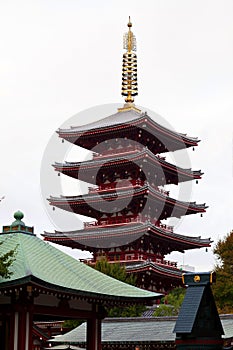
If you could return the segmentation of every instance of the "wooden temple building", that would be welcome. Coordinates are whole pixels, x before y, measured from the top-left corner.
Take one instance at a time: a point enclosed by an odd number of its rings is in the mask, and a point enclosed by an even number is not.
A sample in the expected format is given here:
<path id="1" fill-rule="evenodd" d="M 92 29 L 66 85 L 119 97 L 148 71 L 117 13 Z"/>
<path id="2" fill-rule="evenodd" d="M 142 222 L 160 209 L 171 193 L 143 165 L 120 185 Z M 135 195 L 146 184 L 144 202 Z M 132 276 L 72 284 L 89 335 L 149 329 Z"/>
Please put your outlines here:
<path id="1" fill-rule="evenodd" d="M 15 220 L 11 225 L 3 227 L 0 240 L 0 257 L 5 256 L 10 250 L 15 250 L 14 260 L 9 269 L 10 275 L 6 277 L 0 277 L 0 350 L 42 350 L 41 341 L 49 339 L 38 326 L 37 322 L 43 320 L 54 324 L 55 320 L 76 319 L 87 320 L 87 350 L 101 350 L 101 321 L 106 315 L 105 308 L 115 305 L 131 305 L 137 303 L 142 303 L 146 304 L 161 296 L 156 293 L 142 290 L 109 277 L 82 263 L 52 246 L 35 235 L 32 227 L 26 226 L 22 220 L 23 215 L 20 211 L 14 214 Z"/>
<path id="2" fill-rule="evenodd" d="M 58 134 L 61 139 L 88 150 L 93 153 L 92 161 L 55 163 L 54 167 L 58 174 L 63 174 L 90 184 L 88 193 L 80 195 L 55 197 L 49 199 L 51 206 L 93 218 L 94 222 L 84 223 L 83 229 L 66 232 L 44 232 L 44 240 L 70 247 L 88 251 L 94 254 L 90 263 L 94 263 L 104 255 L 110 263 L 120 262 L 125 265 L 128 273 L 134 273 L 137 277 L 137 285 L 145 289 L 166 293 L 173 288 L 182 284 L 181 279 L 182 272 L 177 267 L 176 262 L 166 260 L 165 256 L 174 251 L 183 252 L 190 249 L 196 249 L 210 246 L 210 239 L 203 239 L 199 236 L 195 237 L 176 233 L 172 227 L 166 224 L 166 219 L 171 217 L 180 218 L 185 215 L 196 214 L 203 214 L 206 210 L 206 205 L 193 202 L 187 202 L 173 198 L 163 186 L 168 185 L 178 185 L 183 182 L 200 180 L 203 172 L 184 168 L 166 161 L 164 154 L 179 150 L 197 147 L 199 140 L 169 129 L 159 124 L 146 112 L 139 109 L 134 105 L 134 97 L 137 93 L 137 70 L 136 41 L 131 29 L 132 24 L 129 20 L 128 31 L 125 35 L 124 44 L 126 51 L 123 55 L 122 95 L 126 96 L 124 106 L 114 114 L 93 123 L 66 129 L 59 129 Z"/>

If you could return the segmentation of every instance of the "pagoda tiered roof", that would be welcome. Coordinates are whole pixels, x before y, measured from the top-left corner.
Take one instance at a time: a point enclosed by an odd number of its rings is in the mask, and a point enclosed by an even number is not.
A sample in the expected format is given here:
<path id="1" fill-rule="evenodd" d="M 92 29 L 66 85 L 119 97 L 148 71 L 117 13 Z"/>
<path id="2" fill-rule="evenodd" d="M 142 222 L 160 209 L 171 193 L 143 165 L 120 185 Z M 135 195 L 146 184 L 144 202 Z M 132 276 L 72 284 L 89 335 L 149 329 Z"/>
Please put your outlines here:
<path id="1" fill-rule="evenodd" d="M 151 261 L 144 261 L 146 262 L 141 262 L 133 264 L 127 265 L 125 270 L 129 273 L 138 273 L 136 274 L 143 273 L 149 271 L 154 274 L 163 278 L 175 279 L 180 280 L 184 271 L 181 270 L 172 266 L 161 264 Z"/>
<path id="2" fill-rule="evenodd" d="M 157 245 L 159 241 L 160 252 L 165 255 L 173 251 L 178 251 L 183 252 L 187 249 L 192 249 L 204 247 L 209 247 L 211 242 L 210 238 L 203 239 L 199 236 L 195 237 L 187 236 L 174 233 L 172 227 L 164 225 L 157 226 L 148 221 L 146 222 L 133 222 L 125 224 L 119 224 L 106 226 L 92 225 L 88 225 L 83 229 L 79 230 L 62 232 L 60 231 L 55 231 L 54 233 L 46 232 L 43 235 L 45 240 L 65 246 L 80 249 L 87 249 L 93 252 L 97 249 L 126 246 L 131 243 L 135 242 L 143 237 L 150 243 Z"/>
<path id="3" fill-rule="evenodd" d="M 103 254 L 110 263 L 119 262 L 127 267 L 127 272 L 134 273 L 137 277 L 137 284 L 143 288 L 168 292 L 172 288 L 181 284 L 181 273 L 174 262 L 166 262 L 165 255 L 175 251 L 183 252 L 188 249 L 209 247 L 211 242 L 209 238 L 193 237 L 183 235 L 173 232 L 173 228 L 160 222 L 171 217 L 179 218 L 184 215 L 206 212 L 207 205 L 172 198 L 164 185 L 177 185 L 182 182 L 201 179 L 202 173 L 200 169 L 196 171 L 189 168 L 183 168 L 168 162 L 162 154 L 197 146 L 200 140 L 176 131 L 157 114 L 140 110 L 134 103 L 134 98 L 137 94 L 137 68 L 136 43 L 135 38 L 131 30 L 132 24 L 129 20 L 127 33 L 124 40 L 124 48 L 122 72 L 122 95 L 126 97 L 125 103 L 117 112 L 101 119 L 95 114 L 96 121 L 84 125 L 67 128 L 60 128 L 57 132 L 60 138 L 92 152 L 93 158 L 89 160 L 53 164 L 55 171 L 85 182 L 88 186 L 88 193 L 70 196 L 50 197 L 48 200 L 50 205 L 77 214 L 96 219 L 95 223 L 84 223 L 84 229 L 64 232 L 57 231 L 53 233 L 45 232 L 43 235 L 45 240 L 65 246 L 89 251 L 93 253 L 93 265 Z M 174 158 L 179 161 L 176 153 Z M 148 277 L 152 271 L 153 277 Z"/>
<path id="4" fill-rule="evenodd" d="M 66 129 L 59 129 L 58 131 L 59 137 L 79 146 L 91 150 L 96 146 L 106 141 L 116 139 L 116 138 L 129 139 L 128 138 L 148 147 L 154 154 L 182 149 L 189 147 L 197 146 L 199 140 L 195 137 L 191 137 L 167 128 L 159 124 L 155 121 L 146 113 L 140 113 L 132 109 L 119 112 L 102 119 L 98 121 L 77 127 L 77 126 Z M 161 119 L 159 115 L 157 119 Z"/>
<path id="5" fill-rule="evenodd" d="M 200 179 L 203 174 L 200 170 L 194 171 L 189 168 L 185 169 L 172 164 L 166 161 L 164 157 L 156 156 L 147 148 L 145 147 L 142 149 L 137 149 L 133 151 L 114 154 L 100 155 L 96 156 L 91 160 L 80 162 L 75 162 L 55 163 L 54 166 L 55 170 L 64 174 L 95 185 L 99 185 L 106 171 L 123 172 L 127 170 L 132 172 L 137 171 L 143 171 L 146 179 L 158 186 L 168 184 L 179 184 L 177 183 L 196 179 L 196 180 Z"/>
<path id="6" fill-rule="evenodd" d="M 207 207 L 205 204 L 198 204 L 195 202 L 187 202 L 174 199 L 168 196 L 168 192 L 159 189 L 155 189 L 146 182 L 143 186 L 127 187 L 119 187 L 117 189 L 100 190 L 102 189 L 94 189 L 87 194 L 72 196 L 49 197 L 50 205 L 85 216 L 92 217 L 97 219 L 100 218 L 102 213 L 114 213 L 119 212 L 122 207 L 128 210 L 132 209 L 138 213 L 144 210 L 145 205 L 146 207 L 151 210 L 151 217 L 153 216 L 158 220 L 162 220 L 171 217 L 176 217 L 178 218 L 182 216 L 197 213 L 203 213 Z"/>

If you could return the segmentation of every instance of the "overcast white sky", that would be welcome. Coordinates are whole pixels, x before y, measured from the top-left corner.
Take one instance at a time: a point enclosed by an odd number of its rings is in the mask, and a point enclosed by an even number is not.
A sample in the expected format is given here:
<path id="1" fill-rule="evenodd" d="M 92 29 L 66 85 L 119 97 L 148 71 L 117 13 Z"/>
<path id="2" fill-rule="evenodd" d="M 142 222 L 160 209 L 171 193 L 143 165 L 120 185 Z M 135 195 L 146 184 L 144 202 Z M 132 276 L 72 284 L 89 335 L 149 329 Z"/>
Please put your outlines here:
<path id="1" fill-rule="evenodd" d="M 139 95 L 135 103 L 161 115 L 178 131 L 199 137 L 202 141 L 194 152 L 189 151 L 192 169 L 203 169 L 205 174 L 199 184 L 193 186 L 192 199 L 200 203 L 205 202 L 210 206 L 203 218 L 198 215 L 188 216 L 177 229 L 178 233 L 212 238 L 215 242 L 233 229 L 232 201 L 233 176 L 233 0 L 146 0 L 111 1 L 47 0 L 0 0 L 0 85 L 1 145 L 0 196 L 6 196 L 0 204 L 0 224 L 5 225 L 11 223 L 13 213 L 19 209 L 24 212 L 26 224 L 35 226 L 36 233 L 54 230 L 54 224 L 47 215 L 40 194 L 40 168 L 44 150 L 55 130 L 72 116 L 93 106 L 112 103 L 124 103 L 120 94 L 121 84 L 122 37 L 130 14 L 137 41 Z M 211 250 L 207 253 L 203 250 L 171 255 L 179 262 L 196 266 L 196 270 L 209 270 L 213 268 L 214 260 Z M 54 160 L 61 161 L 54 153 Z M 86 123 L 80 116 L 80 124 Z M 61 193 L 50 193 L 57 196 Z"/>

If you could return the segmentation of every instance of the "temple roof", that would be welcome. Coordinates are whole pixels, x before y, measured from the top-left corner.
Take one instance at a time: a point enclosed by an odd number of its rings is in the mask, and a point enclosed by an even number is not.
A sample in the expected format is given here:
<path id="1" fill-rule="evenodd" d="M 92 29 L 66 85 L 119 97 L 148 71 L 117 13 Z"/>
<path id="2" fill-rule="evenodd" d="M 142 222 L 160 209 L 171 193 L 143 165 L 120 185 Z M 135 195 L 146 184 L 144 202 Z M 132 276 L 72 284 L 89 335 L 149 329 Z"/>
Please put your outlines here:
<path id="1" fill-rule="evenodd" d="M 140 187 L 117 188 L 117 192 L 115 189 L 106 191 L 102 190 L 94 191 L 87 194 L 75 196 L 70 196 L 50 197 L 49 199 L 50 205 L 58 207 L 64 210 L 71 211 L 86 216 L 98 218 L 100 212 L 114 213 L 119 211 L 118 205 L 130 208 L 131 203 L 135 203 L 135 200 L 144 201 L 141 211 L 145 210 L 145 206 L 151 207 L 152 215 L 157 215 L 156 218 L 161 220 L 170 217 L 180 217 L 183 215 L 187 215 L 195 213 L 203 213 L 207 207 L 205 204 L 198 204 L 195 202 L 188 202 L 172 199 L 174 198 L 169 197 L 161 191 L 157 191 L 147 183 Z"/>
<path id="2" fill-rule="evenodd" d="M 91 160 L 80 162 L 74 162 L 56 163 L 54 164 L 55 170 L 64 173 L 69 176 L 71 176 L 90 183 L 96 184 L 96 177 L 88 176 L 88 173 L 92 173 L 97 167 L 98 173 L 101 171 L 106 171 L 106 169 L 119 169 L 121 166 L 124 170 L 127 165 L 132 169 L 137 167 L 145 171 L 149 169 L 155 181 L 154 174 L 157 174 L 156 181 L 158 185 L 162 185 L 172 183 L 178 184 L 180 182 L 196 179 L 200 179 L 203 173 L 200 170 L 194 171 L 189 168 L 187 169 L 182 168 L 168 162 L 164 158 L 156 156 L 147 148 L 130 152 L 126 152 L 119 154 L 112 154 L 104 157 L 101 155 Z"/>
<path id="3" fill-rule="evenodd" d="M 151 343 L 149 342 L 166 341 L 175 341 L 175 336 L 172 332 L 176 319 L 175 317 L 157 318 L 147 318 L 139 317 L 129 318 L 107 318 L 102 321 L 102 343 L 130 343 L 138 344 L 142 342 Z M 63 335 L 59 335 L 50 340 L 54 344 L 60 342 L 71 344 L 80 344 L 86 342 L 86 323 L 83 324 Z"/>
<path id="4" fill-rule="evenodd" d="M 186 335 L 193 338 L 221 336 L 224 333 L 217 309 L 212 291 L 210 286 L 216 278 L 216 272 L 211 272 L 192 273 L 183 274 L 182 279 L 183 283 L 188 287 L 182 304 L 178 316 L 174 331 L 177 335 L 177 338 Z"/>
<path id="5" fill-rule="evenodd" d="M 185 249 L 193 249 L 203 247 L 208 247 L 211 243 L 210 239 L 201 239 L 201 236 L 193 237 L 177 234 L 154 225 L 149 222 L 139 222 L 137 223 L 130 223 L 118 225 L 114 225 L 107 227 L 102 227 L 94 226 L 87 229 L 63 232 L 55 231 L 54 233 L 46 232 L 43 235 L 45 239 L 55 243 L 84 249 L 86 247 L 104 248 L 119 247 L 126 245 L 137 240 L 145 235 L 150 237 L 151 241 L 152 239 L 163 241 L 170 245 L 176 245 L 177 250 L 182 251 Z"/>
<path id="6" fill-rule="evenodd" d="M 15 259 L 9 269 L 11 273 L 10 278 L 0 278 L 0 290 L 13 286 L 25 285 L 29 283 L 44 287 L 50 290 L 64 292 L 88 298 L 97 298 L 103 302 L 108 301 L 110 302 L 114 300 L 124 303 L 145 302 L 154 299 L 161 295 L 137 288 L 114 279 L 95 270 L 52 246 L 48 243 L 35 236 L 21 233 L 9 233 L 1 235 L 0 256 L 15 248 Z"/>
<path id="7" fill-rule="evenodd" d="M 193 146 L 196 146 L 199 141 L 196 137 L 191 137 L 167 128 L 159 124 L 155 121 L 146 113 L 139 113 L 133 109 L 128 111 L 122 111 L 101 119 L 95 122 L 80 126 L 75 126 L 68 129 L 59 129 L 58 131 L 59 137 L 88 149 L 92 149 L 96 143 L 97 139 L 102 141 L 111 139 L 116 134 L 123 138 L 128 137 L 134 140 L 134 131 L 139 130 L 151 136 L 155 140 L 159 141 L 160 152 L 174 151 L 175 150 Z M 92 139 L 93 143 L 88 145 L 85 140 L 88 139 Z M 161 117 L 157 116 L 158 121 Z M 152 144 L 151 140 L 149 144 Z"/>
<path id="8" fill-rule="evenodd" d="M 132 343 L 137 345 L 141 343 L 146 343 L 175 341 L 175 335 L 173 331 L 177 318 L 176 316 L 168 317 L 138 317 L 128 318 L 130 317 L 122 318 L 107 318 L 102 321 L 102 343 L 119 344 L 123 344 Z M 82 344 L 86 342 L 86 323 L 83 324 L 63 335 L 59 335 L 50 341 L 53 343 L 63 342 L 67 344 Z M 225 333 L 224 338 L 229 338 L 233 337 L 233 315 L 220 315 L 220 317 L 223 327 Z"/>

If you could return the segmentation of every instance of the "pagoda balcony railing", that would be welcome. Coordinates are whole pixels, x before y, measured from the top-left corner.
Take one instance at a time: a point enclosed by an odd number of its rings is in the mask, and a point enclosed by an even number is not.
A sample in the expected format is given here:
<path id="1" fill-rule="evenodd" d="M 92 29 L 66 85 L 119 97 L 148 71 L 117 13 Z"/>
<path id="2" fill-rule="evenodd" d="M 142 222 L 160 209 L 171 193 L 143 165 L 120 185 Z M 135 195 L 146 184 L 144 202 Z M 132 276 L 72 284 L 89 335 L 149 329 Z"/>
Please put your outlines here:
<path id="1" fill-rule="evenodd" d="M 166 190 L 160 188 L 156 186 L 157 187 L 154 187 L 157 191 L 166 196 L 170 196 L 169 195 L 170 192 Z"/>
<path id="2" fill-rule="evenodd" d="M 133 146 L 129 148 L 116 149 L 108 150 L 104 151 L 104 153 L 93 153 L 93 159 L 96 159 L 101 158 L 101 159 L 105 157 L 109 157 L 111 155 L 115 157 L 116 156 L 123 156 L 127 155 L 132 154 L 139 151 L 141 152 L 142 151 L 144 147 L 137 145 Z"/>
<path id="3" fill-rule="evenodd" d="M 88 187 L 89 193 L 94 193 L 107 191 L 108 192 L 115 191 L 120 188 L 121 189 L 129 189 L 129 184 L 126 185 L 124 180 L 121 184 L 121 182 L 114 182 L 106 184 L 102 185 L 104 186 L 92 187 Z M 133 187 L 139 187 L 144 186 L 148 183 L 147 182 L 142 180 L 136 179 L 138 180 L 129 180 L 131 183 Z M 169 191 L 162 189 L 156 186 L 153 186 L 154 189 L 160 193 L 166 196 L 169 196 Z"/>
<path id="4" fill-rule="evenodd" d="M 136 153 L 141 152 L 146 148 L 141 146 L 141 147 L 136 145 L 135 147 L 131 147 L 130 149 L 123 149 L 121 150 L 117 149 L 105 151 L 104 153 L 97 153 L 93 152 L 93 159 L 101 159 L 105 157 L 114 156 L 115 158 L 115 156 L 119 157 Z M 166 160 L 166 157 L 156 154 L 156 157 L 164 161 Z"/>
<path id="5" fill-rule="evenodd" d="M 177 267 L 177 262 L 166 260 L 161 257 L 162 258 L 155 258 L 151 256 L 147 256 L 149 255 L 144 253 L 140 253 L 135 256 L 133 255 L 135 254 L 125 254 L 127 255 L 123 258 L 116 259 L 114 256 L 108 256 L 108 262 L 110 263 L 119 262 L 123 264 L 134 263 L 139 262 L 148 263 L 150 262 L 155 263 L 161 266 L 167 266 L 175 268 Z"/>
<path id="6" fill-rule="evenodd" d="M 121 189 L 128 189 L 129 187 L 128 180 L 127 182 L 127 186 L 124 180 L 121 184 L 121 182 L 111 182 L 113 183 L 104 184 L 104 186 L 92 187 L 88 187 L 89 193 L 92 193 L 108 191 L 115 191 L 120 188 Z M 138 179 L 136 180 L 129 180 L 131 183 L 133 187 L 142 186 L 143 186 L 147 183 L 146 182 Z"/>
<path id="7" fill-rule="evenodd" d="M 139 223 L 144 223 L 150 221 L 148 217 L 143 217 L 142 215 L 138 215 L 138 216 L 134 218 L 126 217 L 118 217 L 112 218 L 109 220 L 104 220 L 100 222 L 96 221 L 88 222 L 84 222 L 84 229 L 92 229 L 95 227 L 109 227 L 109 226 L 113 227 L 122 226 L 122 224 L 127 224 L 132 223 L 130 224 Z M 160 223 L 156 222 L 158 223 L 155 223 L 155 226 L 165 231 L 173 233 L 173 226 L 167 225 Z"/>
<path id="8" fill-rule="evenodd" d="M 168 266 L 176 269 L 177 267 L 177 262 L 167 260 L 157 259 L 148 259 L 147 255 L 141 254 L 137 256 L 139 257 L 133 257 L 130 259 L 119 259 L 117 260 L 113 257 L 114 258 L 108 257 L 108 259 L 107 259 L 109 263 L 116 263 L 116 262 L 124 264 L 129 263 L 135 263 L 139 262 L 139 261 L 144 263 L 149 262 L 153 262 L 162 267 L 166 267 Z M 93 265 L 96 263 L 94 259 L 95 258 L 85 258 L 81 259 L 78 259 L 82 262 L 86 264 Z"/>
<path id="9" fill-rule="evenodd" d="M 122 224 L 135 223 L 142 223 L 146 221 L 146 220 L 139 216 L 135 218 L 125 217 L 111 218 L 111 220 L 103 220 L 100 222 L 96 221 L 88 222 L 84 222 L 84 228 L 102 227 L 106 227 L 110 226 L 113 227 L 117 227 L 118 225 L 122 226 Z"/>

